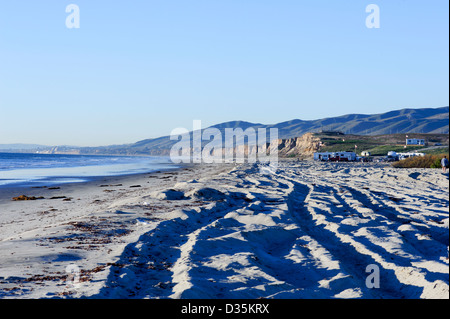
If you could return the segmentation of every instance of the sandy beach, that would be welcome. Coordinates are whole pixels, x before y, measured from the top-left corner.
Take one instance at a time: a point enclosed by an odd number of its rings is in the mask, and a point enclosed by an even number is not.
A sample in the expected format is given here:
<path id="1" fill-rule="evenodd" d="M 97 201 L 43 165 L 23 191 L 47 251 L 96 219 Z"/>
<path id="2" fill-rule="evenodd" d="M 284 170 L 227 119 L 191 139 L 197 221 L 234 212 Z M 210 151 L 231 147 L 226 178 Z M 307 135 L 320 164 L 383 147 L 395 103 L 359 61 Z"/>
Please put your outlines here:
<path id="1" fill-rule="evenodd" d="M 101 178 L 91 182 L 40 188 L 0 189 L 0 298 L 308 298 L 449 298 L 449 176 L 438 169 L 397 169 L 383 163 L 323 163 L 308 161 L 283 160 L 275 170 L 263 164 L 239 164 L 191 165 L 177 170 L 120 177 Z M 27 201 L 12 201 L 21 195 L 45 198 Z"/>

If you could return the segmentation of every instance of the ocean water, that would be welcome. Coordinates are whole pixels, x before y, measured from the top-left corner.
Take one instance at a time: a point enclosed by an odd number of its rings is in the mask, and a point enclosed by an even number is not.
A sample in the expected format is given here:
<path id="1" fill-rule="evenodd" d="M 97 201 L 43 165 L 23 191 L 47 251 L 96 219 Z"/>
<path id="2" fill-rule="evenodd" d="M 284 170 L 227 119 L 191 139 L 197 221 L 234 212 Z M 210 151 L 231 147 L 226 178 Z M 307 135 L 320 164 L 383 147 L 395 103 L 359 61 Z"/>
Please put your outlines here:
<path id="1" fill-rule="evenodd" d="M 88 181 L 95 177 L 106 176 L 114 176 L 143 173 L 151 172 L 159 170 L 163 170 L 176 167 L 171 161 L 169 157 L 100 156 L 80 155 L 37 154 L 7 153 L 0 153 L 0 187 L 23 186 L 39 186 Z"/>

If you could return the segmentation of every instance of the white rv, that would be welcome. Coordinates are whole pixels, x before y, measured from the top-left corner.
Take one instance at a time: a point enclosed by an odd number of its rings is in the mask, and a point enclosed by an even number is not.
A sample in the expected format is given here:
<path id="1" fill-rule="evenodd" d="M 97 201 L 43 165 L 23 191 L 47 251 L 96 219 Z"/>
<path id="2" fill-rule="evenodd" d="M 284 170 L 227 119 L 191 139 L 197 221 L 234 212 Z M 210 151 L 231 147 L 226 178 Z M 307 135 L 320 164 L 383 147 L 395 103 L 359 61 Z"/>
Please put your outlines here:
<path id="1" fill-rule="evenodd" d="M 398 157 L 399 155 L 399 160 L 401 160 L 412 157 L 419 156 L 425 156 L 425 154 L 424 153 L 410 152 L 408 153 L 397 153 Z"/>
<path id="2" fill-rule="evenodd" d="M 321 161 L 341 161 L 339 162 L 346 161 L 356 161 L 357 155 L 356 157 L 356 153 L 352 152 L 341 151 L 339 152 L 318 152 L 314 153 L 314 160 Z"/>

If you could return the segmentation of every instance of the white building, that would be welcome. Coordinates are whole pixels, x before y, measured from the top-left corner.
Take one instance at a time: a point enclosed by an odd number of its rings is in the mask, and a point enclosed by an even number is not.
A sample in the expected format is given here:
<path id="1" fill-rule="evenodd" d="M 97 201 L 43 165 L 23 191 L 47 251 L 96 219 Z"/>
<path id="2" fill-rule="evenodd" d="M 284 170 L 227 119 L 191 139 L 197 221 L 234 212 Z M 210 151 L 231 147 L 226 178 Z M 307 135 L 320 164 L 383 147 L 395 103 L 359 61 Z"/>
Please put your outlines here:
<path id="1" fill-rule="evenodd" d="M 406 141 L 406 145 L 425 145 L 425 140 L 423 139 L 414 139 L 416 138 L 411 139 L 407 138 Z"/>

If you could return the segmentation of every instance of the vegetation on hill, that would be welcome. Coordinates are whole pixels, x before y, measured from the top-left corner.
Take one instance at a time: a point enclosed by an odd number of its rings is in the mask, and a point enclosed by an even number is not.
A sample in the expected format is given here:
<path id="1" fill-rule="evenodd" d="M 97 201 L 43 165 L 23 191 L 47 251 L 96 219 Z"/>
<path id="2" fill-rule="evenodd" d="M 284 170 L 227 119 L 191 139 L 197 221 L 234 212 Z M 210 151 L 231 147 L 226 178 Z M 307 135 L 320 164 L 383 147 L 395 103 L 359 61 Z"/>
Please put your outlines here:
<path id="1" fill-rule="evenodd" d="M 387 113 L 369 115 L 365 114 L 350 114 L 336 117 L 305 121 L 297 119 L 285 122 L 270 125 L 238 121 L 234 121 L 218 124 L 211 127 L 219 130 L 224 138 L 226 128 L 240 128 L 245 129 L 252 127 L 256 130 L 260 128 L 277 128 L 280 139 L 293 139 L 313 131 L 324 138 L 330 138 L 329 143 L 325 143 L 323 151 L 329 151 L 355 150 L 354 144 L 358 145 L 357 152 L 368 151 L 380 145 L 404 145 L 407 132 L 424 132 L 410 134 L 410 138 L 427 138 L 431 145 L 437 142 L 448 145 L 449 107 L 438 108 L 412 109 L 395 110 Z M 101 148 L 83 148 L 80 153 L 87 154 L 160 155 L 168 155 L 171 148 L 176 142 L 168 136 L 144 140 L 133 144 L 125 145 L 108 146 Z M 346 139 L 346 143 L 333 147 L 333 141 L 337 138 Z M 446 141 L 442 142 L 440 136 L 446 136 Z M 337 137 L 335 131 L 343 132 Z M 387 155 L 378 153 L 375 148 L 376 155 Z M 436 140 L 433 136 L 437 136 Z"/>
<path id="2" fill-rule="evenodd" d="M 421 149 L 424 146 L 405 146 L 407 147 L 400 145 L 381 145 L 375 147 L 368 150 L 371 154 L 373 156 L 386 156 L 389 151 L 400 152 L 413 152 Z"/>
<path id="3" fill-rule="evenodd" d="M 422 157 L 423 156 L 417 156 L 409 158 L 396 162 L 393 163 L 392 166 L 398 168 L 441 168 L 441 164 L 440 162 L 444 155 L 448 157 L 449 159 L 449 155 L 448 153 L 446 154 L 442 154 L 434 155 L 428 154 Z"/>
<path id="4" fill-rule="evenodd" d="M 434 155 L 445 154 L 449 154 L 449 147 L 443 147 L 439 148 L 428 149 L 421 151 L 422 152 L 426 154 Z"/>
<path id="5" fill-rule="evenodd" d="M 409 152 L 422 149 L 425 146 L 405 145 L 406 134 L 379 135 L 375 136 L 353 135 L 344 135 L 337 133 L 333 135 L 329 133 L 325 134 L 317 133 L 314 135 L 319 138 L 322 143 L 321 152 L 352 151 L 359 153 L 366 151 L 370 152 L 372 156 L 386 156 L 389 151 L 402 152 Z M 435 143 L 448 144 L 448 134 L 410 134 L 410 138 L 420 138 L 425 139 L 432 147 Z M 444 153 L 445 151 L 436 152 L 430 149 L 430 153 L 437 154 Z"/>

